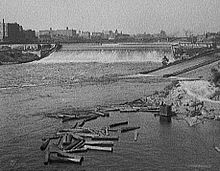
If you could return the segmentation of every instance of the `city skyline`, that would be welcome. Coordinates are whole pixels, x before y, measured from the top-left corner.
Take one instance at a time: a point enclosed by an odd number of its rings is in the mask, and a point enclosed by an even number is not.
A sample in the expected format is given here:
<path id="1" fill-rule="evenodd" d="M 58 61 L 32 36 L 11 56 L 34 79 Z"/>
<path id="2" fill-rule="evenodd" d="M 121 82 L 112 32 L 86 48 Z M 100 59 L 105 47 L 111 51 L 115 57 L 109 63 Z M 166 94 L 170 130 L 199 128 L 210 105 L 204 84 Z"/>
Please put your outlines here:
<path id="1" fill-rule="evenodd" d="M 59 0 L 4 0 L 0 2 L 0 15 L 8 22 L 16 22 L 22 25 L 26 29 L 30 28 L 38 31 L 39 30 L 48 29 L 51 27 L 54 29 L 64 29 L 68 27 L 71 29 L 81 30 L 93 32 L 94 31 L 113 30 L 117 29 L 129 34 L 145 33 L 157 33 L 164 29 L 169 34 L 175 34 L 183 32 L 183 30 L 190 30 L 196 34 L 208 31 L 215 32 L 220 31 L 220 23 L 218 18 L 220 15 L 220 0 L 214 0 L 210 1 L 206 0 L 163 0 L 141 0 L 133 1 L 129 0 L 119 1 L 114 0 L 110 1 L 98 0 L 87 0 L 77 1 L 67 0 L 63 1 Z"/>

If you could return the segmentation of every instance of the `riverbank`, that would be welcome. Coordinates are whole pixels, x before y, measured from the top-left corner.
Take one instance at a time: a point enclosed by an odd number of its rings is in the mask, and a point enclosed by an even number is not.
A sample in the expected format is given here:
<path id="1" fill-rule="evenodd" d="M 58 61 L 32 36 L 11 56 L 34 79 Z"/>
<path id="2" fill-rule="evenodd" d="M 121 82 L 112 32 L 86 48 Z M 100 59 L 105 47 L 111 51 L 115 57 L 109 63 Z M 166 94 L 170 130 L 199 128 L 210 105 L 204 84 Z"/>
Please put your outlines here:
<path id="1" fill-rule="evenodd" d="M 24 45 L 2 45 L 0 49 L 0 65 L 5 65 L 18 64 L 31 62 L 42 59 L 48 56 L 55 51 L 60 49 L 61 48 L 60 46 L 62 45 L 35 45 L 37 44 L 28 45 L 22 44 Z"/>

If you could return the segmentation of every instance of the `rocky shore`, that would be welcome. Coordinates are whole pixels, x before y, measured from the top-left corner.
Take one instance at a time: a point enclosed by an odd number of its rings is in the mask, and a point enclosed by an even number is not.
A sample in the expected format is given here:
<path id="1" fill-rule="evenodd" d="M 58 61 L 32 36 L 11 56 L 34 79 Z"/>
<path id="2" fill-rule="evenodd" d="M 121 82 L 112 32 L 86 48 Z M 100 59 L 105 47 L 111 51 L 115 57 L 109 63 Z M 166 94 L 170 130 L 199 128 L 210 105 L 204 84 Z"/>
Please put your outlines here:
<path id="1" fill-rule="evenodd" d="M 173 81 L 170 85 L 166 86 L 163 91 L 156 92 L 152 95 L 147 97 L 143 97 L 143 99 L 146 99 L 146 102 L 157 105 L 163 103 L 167 104 L 172 106 L 172 111 L 177 114 L 174 118 L 179 120 L 180 119 L 184 120 L 191 126 L 201 123 L 208 119 L 220 120 L 220 113 L 219 115 L 220 107 L 220 87 L 219 85 L 220 79 L 219 75 L 220 71 L 220 62 L 215 62 L 215 63 L 208 65 L 190 72 L 180 75 L 180 77 L 185 77 L 188 79 L 181 79 Z"/>

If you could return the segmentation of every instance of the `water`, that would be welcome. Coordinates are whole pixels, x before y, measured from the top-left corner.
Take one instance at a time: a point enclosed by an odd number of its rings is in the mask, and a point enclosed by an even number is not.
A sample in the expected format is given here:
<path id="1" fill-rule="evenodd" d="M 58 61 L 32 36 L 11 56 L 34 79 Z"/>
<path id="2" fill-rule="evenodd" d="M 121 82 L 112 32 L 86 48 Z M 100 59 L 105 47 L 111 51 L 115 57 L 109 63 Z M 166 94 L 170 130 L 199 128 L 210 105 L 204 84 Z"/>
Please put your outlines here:
<path id="1" fill-rule="evenodd" d="M 159 62 L 164 55 L 171 56 L 168 51 L 141 51 L 125 52 L 121 51 L 107 52 L 78 52 L 69 50 L 57 52 L 42 60 L 35 62 L 26 64 L 5 66 L 0 67 L 0 137 L 0 170 L 219 170 L 219 154 L 213 149 L 213 143 L 219 145 L 220 138 L 218 138 L 220 126 L 218 122 L 210 121 L 198 126 L 194 128 L 188 127 L 185 122 L 173 120 L 171 124 L 160 123 L 158 118 L 154 117 L 152 113 L 131 113 L 129 114 L 111 113 L 109 118 L 99 118 L 86 124 L 85 126 L 99 128 L 113 122 L 128 120 L 130 126 L 140 126 L 138 141 L 134 142 L 132 132 L 125 133 L 120 135 L 120 141 L 115 144 L 113 153 L 95 152 L 90 151 L 84 154 L 85 159 L 81 166 L 72 164 L 54 163 L 47 166 L 43 166 L 44 156 L 44 152 L 40 152 L 41 138 L 53 134 L 56 130 L 74 125 L 74 121 L 63 124 L 58 120 L 46 117 L 47 113 L 56 113 L 69 110 L 74 107 L 79 107 L 83 108 L 120 103 L 133 100 L 161 89 L 169 83 L 161 79 L 143 78 L 133 79 L 129 79 L 123 76 L 135 74 L 139 72 L 148 70 L 160 66 Z"/>

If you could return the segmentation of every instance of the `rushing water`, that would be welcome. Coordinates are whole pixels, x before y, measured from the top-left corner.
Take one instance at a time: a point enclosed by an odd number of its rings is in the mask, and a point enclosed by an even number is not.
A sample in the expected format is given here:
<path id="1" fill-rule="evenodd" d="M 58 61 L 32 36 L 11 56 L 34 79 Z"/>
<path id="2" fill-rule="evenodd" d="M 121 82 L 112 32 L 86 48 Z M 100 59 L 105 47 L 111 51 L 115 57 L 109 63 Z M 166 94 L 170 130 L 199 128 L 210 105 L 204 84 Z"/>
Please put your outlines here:
<path id="1" fill-rule="evenodd" d="M 158 118 L 151 113 L 111 113 L 109 118 L 99 118 L 86 124 L 85 126 L 99 128 L 113 122 L 128 120 L 130 125 L 136 126 L 140 126 L 138 141 L 134 142 L 132 132 L 125 133 L 120 135 L 120 141 L 115 143 L 114 152 L 110 153 L 90 151 L 81 155 L 86 156 L 81 166 L 68 163 L 53 163 L 47 166 L 43 165 L 44 157 L 44 152 L 40 151 L 41 138 L 54 133 L 60 128 L 69 127 L 75 123 L 73 122 L 63 124 L 59 120 L 46 117 L 47 113 L 58 113 L 76 107 L 86 108 L 101 105 L 106 105 L 119 103 L 133 100 L 161 89 L 168 83 L 161 79 L 126 79 L 123 76 L 134 74 L 160 66 L 161 59 L 165 55 L 171 59 L 171 54 L 167 51 L 156 50 L 144 51 L 119 51 L 105 52 L 91 51 L 81 52 L 68 50 L 57 52 L 42 60 L 26 64 L 5 66 L 0 66 L 0 138 L 0 170 L 219 170 L 220 166 L 219 162 L 220 156 L 213 148 L 213 143 L 220 145 L 219 130 L 220 126 L 218 122 L 210 121 L 193 128 L 187 126 L 186 122 L 173 120 L 171 124 L 160 123 Z"/>

